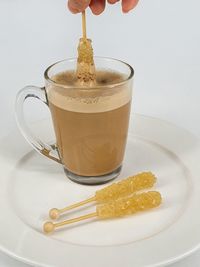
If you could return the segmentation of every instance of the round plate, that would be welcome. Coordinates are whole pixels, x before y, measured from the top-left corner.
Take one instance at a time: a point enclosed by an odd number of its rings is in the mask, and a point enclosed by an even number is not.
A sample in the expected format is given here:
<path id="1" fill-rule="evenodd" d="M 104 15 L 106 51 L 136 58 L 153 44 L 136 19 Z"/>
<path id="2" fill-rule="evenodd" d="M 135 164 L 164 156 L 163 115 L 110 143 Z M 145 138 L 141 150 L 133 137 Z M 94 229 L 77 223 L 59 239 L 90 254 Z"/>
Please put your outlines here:
<path id="1" fill-rule="evenodd" d="M 200 217 L 199 213 L 200 193 L 200 181 L 199 177 L 200 167 L 199 161 L 200 157 L 200 140 L 188 132 L 164 121 L 135 114 L 131 119 L 130 128 L 125 158 L 122 171 L 118 180 L 142 171 L 151 171 L 156 174 L 158 181 L 153 189 L 161 192 L 164 201 L 160 207 L 153 210 L 124 218 L 101 221 L 94 219 L 67 226 L 51 235 L 47 236 L 42 233 L 42 225 L 48 217 L 48 210 L 53 207 L 60 208 L 92 196 L 96 190 L 105 186 L 85 186 L 73 183 L 65 176 L 62 166 L 34 152 L 17 131 L 0 141 L 0 164 L 1 168 L 0 189 L 0 249 L 11 256 L 30 264 L 39 266 L 64 267 L 68 266 L 81 267 L 124 266 L 128 267 L 157 266 L 167 265 L 189 254 L 199 247 L 200 239 Z M 50 124 L 47 120 L 35 123 L 34 128 L 37 134 L 49 142 L 53 140 L 51 134 Z M 94 204 L 83 208 L 69 212 L 63 219 L 69 218 L 92 212 L 95 208 Z"/>

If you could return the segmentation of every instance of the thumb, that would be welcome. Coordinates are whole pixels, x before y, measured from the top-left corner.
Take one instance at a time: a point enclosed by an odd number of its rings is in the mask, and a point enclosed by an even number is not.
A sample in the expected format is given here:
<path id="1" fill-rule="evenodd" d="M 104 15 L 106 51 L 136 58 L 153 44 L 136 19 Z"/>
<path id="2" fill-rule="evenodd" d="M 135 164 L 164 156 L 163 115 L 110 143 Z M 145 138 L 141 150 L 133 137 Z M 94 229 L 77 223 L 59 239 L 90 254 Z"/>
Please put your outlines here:
<path id="1" fill-rule="evenodd" d="M 69 10 L 73 13 L 78 13 L 84 11 L 89 5 L 91 1 L 92 0 L 68 0 L 68 6 Z"/>

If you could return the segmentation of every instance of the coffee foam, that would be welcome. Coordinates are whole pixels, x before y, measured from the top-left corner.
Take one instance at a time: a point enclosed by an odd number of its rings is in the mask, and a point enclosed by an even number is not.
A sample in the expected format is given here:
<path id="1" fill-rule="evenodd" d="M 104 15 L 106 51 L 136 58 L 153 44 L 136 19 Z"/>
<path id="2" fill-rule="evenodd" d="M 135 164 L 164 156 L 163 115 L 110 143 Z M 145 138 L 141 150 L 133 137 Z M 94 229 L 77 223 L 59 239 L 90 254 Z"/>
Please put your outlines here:
<path id="1" fill-rule="evenodd" d="M 99 88 L 88 88 L 87 90 L 83 90 L 76 88 L 73 89 L 72 81 L 68 81 L 72 89 L 65 88 L 62 87 L 62 85 L 47 85 L 47 93 L 49 102 L 58 107 L 65 110 L 69 111 L 85 113 L 94 113 L 110 111 L 120 107 L 128 103 L 131 99 L 131 91 L 130 81 L 112 88 L 109 88 L 110 82 L 107 87 L 103 84 L 102 88 L 98 87 Z M 124 76 L 120 75 L 121 79 L 120 81 L 118 76 L 118 82 L 124 80 Z M 110 75 L 107 71 L 106 76 Z M 117 82 L 113 79 L 113 83 Z M 58 80 L 56 77 L 56 83 Z"/>

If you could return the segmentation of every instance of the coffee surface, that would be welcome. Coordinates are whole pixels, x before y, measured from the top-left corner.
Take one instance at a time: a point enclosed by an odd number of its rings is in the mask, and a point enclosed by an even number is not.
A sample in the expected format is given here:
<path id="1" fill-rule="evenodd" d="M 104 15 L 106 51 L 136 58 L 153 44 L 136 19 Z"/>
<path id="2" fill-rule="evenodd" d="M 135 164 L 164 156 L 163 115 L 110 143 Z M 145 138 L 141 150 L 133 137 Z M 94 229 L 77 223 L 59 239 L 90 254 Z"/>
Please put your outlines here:
<path id="1" fill-rule="evenodd" d="M 96 73 L 96 84 L 100 86 L 105 85 L 109 85 L 121 82 L 124 80 L 124 75 L 120 73 L 111 71 L 99 70 Z M 67 72 L 62 72 L 54 76 L 53 77 L 52 79 L 57 83 L 63 85 L 77 85 L 78 80 L 76 76 L 76 72 L 74 71 L 65 71 Z"/>
<path id="2" fill-rule="evenodd" d="M 53 77 L 54 81 L 61 86 L 50 87 L 48 91 L 49 104 L 52 115 L 59 153 L 63 163 L 68 170 L 76 174 L 84 176 L 94 176 L 103 175 L 113 171 L 119 167 L 122 163 L 125 149 L 128 127 L 131 100 L 131 96 L 126 84 L 121 84 L 117 87 L 110 89 L 110 85 L 122 82 L 124 78 L 122 74 L 106 71 L 96 71 L 96 77 L 99 88 L 87 88 L 86 92 L 78 89 L 76 83 L 73 72 L 67 72 L 61 73 Z M 64 85 L 68 86 L 65 88 L 61 87 Z"/>
<path id="3" fill-rule="evenodd" d="M 115 109 L 125 104 L 130 101 L 131 95 L 131 90 L 129 84 L 122 82 L 126 79 L 123 74 L 117 72 L 98 70 L 96 73 L 96 83 L 95 87 L 80 87 L 78 82 L 76 76 L 75 72 L 71 71 L 60 73 L 52 77 L 52 79 L 55 83 L 55 85 L 51 85 L 48 89 L 48 97 L 49 101 L 60 108 L 76 112 L 84 112 L 88 113 L 91 112 L 103 112 Z"/>

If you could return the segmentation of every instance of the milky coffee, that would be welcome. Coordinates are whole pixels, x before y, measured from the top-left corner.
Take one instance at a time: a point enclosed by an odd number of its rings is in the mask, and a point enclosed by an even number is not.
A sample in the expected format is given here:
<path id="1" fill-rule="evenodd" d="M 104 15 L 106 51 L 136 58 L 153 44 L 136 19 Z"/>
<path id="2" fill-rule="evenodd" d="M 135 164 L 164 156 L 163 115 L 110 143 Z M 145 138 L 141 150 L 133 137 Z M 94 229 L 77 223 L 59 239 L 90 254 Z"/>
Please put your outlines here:
<path id="1" fill-rule="evenodd" d="M 124 76 L 120 73 L 108 71 L 97 71 L 96 76 L 96 86 L 89 88 L 78 88 L 74 73 L 69 71 L 60 73 L 53 77 L 55 84 L 48 87 L 48 99 L 56 135 L 58 149 L 62 162 L 68 170 L 78 175 L 85 176 L 97 176 L 107 174 L 118 168 L 122 163 L 125 149 L 128 127 L 131 98 L 131 93 L 130 86 L 123 82 Z"/>

